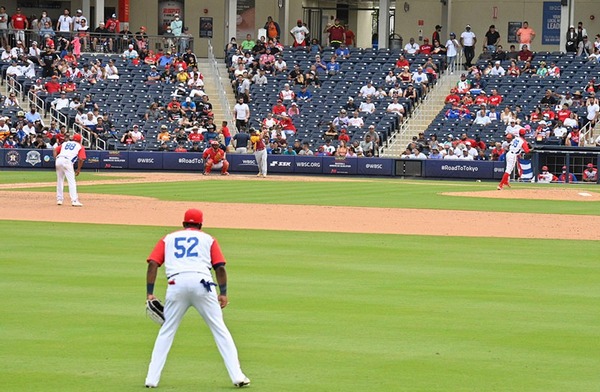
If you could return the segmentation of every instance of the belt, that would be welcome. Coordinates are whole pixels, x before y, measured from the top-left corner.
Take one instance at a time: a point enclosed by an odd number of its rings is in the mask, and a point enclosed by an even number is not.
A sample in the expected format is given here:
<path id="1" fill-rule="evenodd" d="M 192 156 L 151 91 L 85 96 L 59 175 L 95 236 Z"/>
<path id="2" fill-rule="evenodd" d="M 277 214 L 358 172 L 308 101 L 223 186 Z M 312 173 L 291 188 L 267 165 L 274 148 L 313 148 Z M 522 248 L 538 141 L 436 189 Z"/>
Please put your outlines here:
<path id="1" fill-rule="evenodd" d="M 196 271 L 185 271 L 181 272 L 175 273 L 167 277 L 167 279 L 170 279 L 178 275 L 183 274 L 194 273 L 199 274 L 202 272 Z"/>

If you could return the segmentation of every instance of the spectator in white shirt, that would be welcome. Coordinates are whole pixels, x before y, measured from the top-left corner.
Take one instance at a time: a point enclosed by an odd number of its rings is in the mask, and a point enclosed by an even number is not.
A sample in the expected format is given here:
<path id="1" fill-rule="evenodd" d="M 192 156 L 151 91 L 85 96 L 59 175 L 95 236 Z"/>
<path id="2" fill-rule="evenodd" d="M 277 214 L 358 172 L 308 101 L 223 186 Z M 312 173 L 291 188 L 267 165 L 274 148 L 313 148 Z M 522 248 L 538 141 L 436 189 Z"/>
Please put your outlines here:
<path id="1" fill-rule="evenodd" d="M 490 72 L 490 75 L 493 76 L 504 76 L 506 73 L 505 69 L 501 66 L 501 62 L 500 61 L 496 61 Z"/>
<path id="2" fill-rule="evenodd" d="M 356 110 L 353 113 L 353 117 L 349 118 L 348 121 L 348 126 L 351 127 L 361 128 L 364 127 L 364 123 L 363 119 L 359 116 L 359 112 L 360 111 Z"/>
<path id="3" fill-rule="evenodd" d="M 396 114 L 401 120 L 404 116 L 405 112 L 405 110 L 402 104 L 398 102 L 398 98 L 394 97 L 396 98 L 393 98 L 392 103 L 389 104 L 386 110 L 388 113 L 392 113 Z"/>
<path id="4" fill-rule="evenodd" d="M 375 107 L 371 100 L 370 96 L 367 96 L 366 100 L 361 103 L 359 109 L 362 112 L 368 113 L 372 113 L 375 111 Z"/>
<path id="5" fill-rule="evenodd" d="M 413 37 L 412 36 L 409 40 L 409 43 L 406 44 L 404 48 L 404 51 L 409 54 L 417 54 L 419 51 L 420 47 L 415 41 Z"/>
<path id="6" fill-rule="evenodd" d="M 366 86 L 361 87 L 361 89 L 359 91 L 359 96 L 362 97 L 366 97 L 373 96 L 376 92 L 377 91 L 375 87 L 373 86 L 372 81 L 369 81 Z"/>
<path id="7" fill-rule="evenodd" d="M 69 109 L 70 101 L 67 97 L 65 91 L 61 92 L 60 96 L 55 99 L 51 102 L 51 106 L 56 110 L 59 111 L 63 109 Z"/>

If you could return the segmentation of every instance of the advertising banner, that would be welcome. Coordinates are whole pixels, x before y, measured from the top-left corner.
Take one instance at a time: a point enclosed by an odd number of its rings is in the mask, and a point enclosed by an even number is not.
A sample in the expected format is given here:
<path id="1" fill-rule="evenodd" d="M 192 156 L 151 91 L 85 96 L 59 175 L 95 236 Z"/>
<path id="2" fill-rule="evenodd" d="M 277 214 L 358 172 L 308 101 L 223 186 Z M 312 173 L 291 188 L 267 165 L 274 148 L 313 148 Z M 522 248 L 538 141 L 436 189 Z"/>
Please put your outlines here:
<path id="1" fill-rule="evenodd" d="M 86 150 L 86 159 L 83 166 L 84 169 L 100 169 L 105 167 L 101 163 L 101 155 L 107 155 L 107 151 L 90 150 Z M 54 162 L 52 160 L 52 166 L 54 166 Z"/>
<path id="2" fill-rule="evenodd" d="M 501 179 L 504 173 L 505 169 L 505 162 L 503 161 L 494 161 L 493 164 L 493 178 L 496 179 Z"/>
<path id="3" fill-rule="evenodd" d="M 561 8 L 561 2 L 543 2 L 542 33 L 542 45 L 559 45 L 560 43 Z"/>
<path id="4" fill-rule="evenodd" d="M 342 174 L 346 175 L 349 174 L 353 175 L 357 174 L 357 162 L 358 158 L 336 159 L 335 157 L 323 157 L 323 174 Z"/>
<path id="5" fill-rule="evenodd" d="M 125 151 L 103 151 L 100 155 L 100 168 L 105 169 L 128 169 L 129 159 L 129 152 Z"/>
<path id="6" fill-rule="evenodd" d="M 213 36 L 213 18 L 211 17 L 201 17 L 200 20 L 199 33 L 199 37 L 202 38 L 212 38 Z"/>
<path id="7" fill-rule="evenodd" d="M 158 1 L 158 34 L 162 35 L 170 25 L 173 20 L 175 19 L 175 15 L 178 14 L 181 21 L 184 21 L 184 0 L 174 0 L 170 1 Z M 183 25 L 185 26 L 185 21 Z"/>
<path id="8" fill-rule="evenodd" d="M 393 175 L 393 159 L 375 158 L 361 158 L 357 160 L 357 175 L 391 176 Z"/>
<path id="9" fill-rule="evenodd" d="M 130 20 L 130 0 L 119 0 L 118 5 L 118 15 L 117 15 L 120 22 L 129 22 Z"/>
<path id="10" fill-rule="evenodd" d="M 202 153 L 191 153 L 169 152 L 163 152 L 163 160 L 162 165 L 164 170 L 184 170 L 192 172 L 196 171 L 201 173 L 204 169 L 204 166 L 202 157 Z"/>
<path id="11" fill-rule="evenodd" d="M 163 169 L 163 153 L 159 152 L 129 152 L 129 169 L 159 170 Z"/>
<path id="12" fill-rule="evenodd" d="M 43 167 L 42 163 L 44 150 L 36 150 L 14 149 L 3 149 L 1 153 L 4 162 L 4 166 L 10 168 L 10 167 L 21 168 L 39 168 Z"/>
<path id="13" fill-rule="evenodd" d="M 251 172 L 258 173 L 258 169 L 254 155 L 246 154 L 227 154 L 227 159 L 230 164 L 229 171 L 233 173 L 238 172 Z"/>
<path id="14" fill-rule="evenodd" d="M 256 39 L 255 35 L 256 23 L 256 17 L 255 0 L 238 0 L 237 3 L 236 30 L 236 36 L 239 42 L 244 40 L 247 34 L 251 34 L 254 40 Z"/>
<path id="15" fill-rule="evenodd" d="M 302 156 L 295 156 L 294 169 L 294 173 L 302 173 L 323 174 L 323 161 L 321 157 L 307 156 Z"/>
<path id="16" fill-rule="evenodd" d="M 507 41 L 509 43 L 518 43 L 517 35 L 517 31 L 522 27 L 522 22 L 518 21 L 519 22 L 508 22 L 508 26 Z"/>
<path id="17" fill-rule="evenodd" d="M 268 165 L 267 172 L 270 173 L 293 173 L 294 169 L 294 165 L 293 164 L 295 156 L 289 155 L 281 155 L 268 155 L 267 162 L 267 167 Z"/>
<path id="18" fill-rule="evenodd" d="M 425 177 L 457 178 L 490 179 L 494 178 L 494 163 L 487 161 L 450 160 L 425 160 L 423 163 Z"/>

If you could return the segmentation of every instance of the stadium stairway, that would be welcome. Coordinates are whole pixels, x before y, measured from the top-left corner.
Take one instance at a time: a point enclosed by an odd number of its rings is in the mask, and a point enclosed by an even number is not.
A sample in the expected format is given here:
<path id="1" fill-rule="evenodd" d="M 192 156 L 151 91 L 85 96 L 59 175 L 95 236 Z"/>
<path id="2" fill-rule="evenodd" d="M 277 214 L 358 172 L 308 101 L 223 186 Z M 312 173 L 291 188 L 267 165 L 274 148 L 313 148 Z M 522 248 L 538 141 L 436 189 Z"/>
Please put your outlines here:
<path id="1" fill-rule="evenodd" d="M 417 136 L 419 132 L 424 132 L 444 106 L 444 101 L 450 90 L 457 83 L 460 78 L 459 74 L 450 75 L 445 73 L 440 79 L 433 90 L 427 95 L 422 103 L 416 108 L 414 113 L 403 125 L 398 131 L 392 142 L 380 155 L 384 157 L 399 157 L 403 153 L 413 136 Z"/>
<path id="2" fill-rule="evenodd" d="M 229 117 L 219 98 L 219 92 L 220 86 L 217 80 L 217 76 L 212 67 L 209 59 L 205 58 L 198 58 L 198 69 L 203 75 L 205 84 L 204 89 L 209 98 L 213 108 L 213 112 L 215 116 L 215 123 L 219 128 L 222 121 L 228 121 L 231 130 L 233 118 Z M 224 92 L 231 109 L 235 104 L 235 96 L 231 87 L 230 80 L 228 76 L 228 72 L 224 62 L 218 61 L 221 78 L 221 81 L 224 87 Z"/>

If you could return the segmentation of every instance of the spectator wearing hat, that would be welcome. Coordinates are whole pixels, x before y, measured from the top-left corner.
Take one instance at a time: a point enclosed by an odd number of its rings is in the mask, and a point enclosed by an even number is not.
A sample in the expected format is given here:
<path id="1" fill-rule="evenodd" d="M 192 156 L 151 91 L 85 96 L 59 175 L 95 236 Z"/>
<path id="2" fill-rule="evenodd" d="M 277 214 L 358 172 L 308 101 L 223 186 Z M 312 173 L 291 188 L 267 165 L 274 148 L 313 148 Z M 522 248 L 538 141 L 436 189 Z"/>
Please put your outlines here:
<path id="1" fill-rule="evenodd" d="M 180 17 L 180 16 L 177 12 L 174 16 L 174 18 L 171 22 L 169 26 L 172 31 L 173 35 L 177 38 L 178 38 L 182 35 L 183 29 L 183 22 Z M 175 41 L 175 46 L 177 46 L 177 44 Z"/>
<path id="2" fill-rule="evenodd" d="M 324 31 L 324 32 L 329 34 L 329 44 L 336 50 L 345 40 L 345 27 L 341 24 L 340 19 L 336 17 L 333 24 L 328 23 Z"/>
<path id="3" fill-rule="evenodd" d="M 576 126 L 571 128 L 571 129 L 567 134 L 565 140 L 565 145 L 568 146 L 576 147 L 580 147 L 584 146 L 584 140 L 583 135 L 582 135 L 578 126 Z"/>
<path id="4" fill-rule="evenodd" d="M 433 47 L 430 43 L 429 38 L 425 38 L 423 39 L 423 43 L 419 48 L 419 52 L 420 54 L 429 55 L 432 53 Z"/>
<path id="5" fill-rule="evenodd" d="M 505 76 L 506 72 L 506 70 L 501 66 L 501 62 L 498 60 L 499 61 L 495 61 L 494 65 L 490 71 L 490 75 L 493 76 L 497 76 L 501 77 Z"/>
<path id="6" fill-rule="evenodd" d="M 300 116 L 300 110 L 296 102 L 292 102 L 290 106 L 287 111 L 288 116 L 291 118 L 298 116 Z"/>
<path id="7" fill-rule="evenodd" d="M 303 24 L 301 19 L 298 19 L 296 25 L 290 31 L 290 35 L 294 38 L 293 47 L 305 47 L 307 43 L 305 38 L 309 35 L 309 31 L 305 25 Z"/>
<path id="8" fill-rule="evenodd" d="M 289 84 L 290 83 L 286 83 L 285 82 L 284 87 L 281 91 L 280 90 L 279 97 L 283 102 L 284 103 L 291 103 L 291 101 L 295 101 L 296 97 L 295 93 L 291 88 Z"/>
<path id="9" fill-rule="evenodd" d="M 162 142 L 169 142 L 171 139 L 171 135 L 168 129 L 167 125 L 163 124 L 160 127 L 160 131 L 157 136 L 157 141 Z"/>
<path id="10" fill-rule="evenodd" d="M 448 65 L 447 66 L 448 71 L 452 74 L 456 71 L 456 59 L 459 51 L 461 47 L 461 45 L 457 39 L 455 33 L 449 33 L 449 38 L 446 42 L 445 45 Z"/>
<path id="11" fill-rule="evenodd" d="M 349 118 L 347 114 L 347 110 L 342 108 L 337 116 L 334 118 L 332 123 L 337 127 L 343 127 L 341 126 L 347 127 L 349 124 Z"/>
<path id="12" fill-rule="evenodd" d="M 559 178 L 553 174 L 549 171 L 548 166 L 544 165 L 543 167 L 542 165 L 541 171 L 538 175 L 537 178 L 537 182 L 540 183 L 547 183 L 556 182 Z"/>
<path id="13" fill-rule="evenodd" d="M 123 59 L 125 60 L 129 63 L 133 63 L 135 59 L 136 60 L 139 59 L 139 53 L 135 49 L 133 44 L 129 44 L 128 46 L 122 54 Z"/>
<path id="14" fill-rule="evenodd" d="M 567 167 L 563 165 L 562 169 L 562 173 L 558 176 L 558 182 L 561 183 L 577 183 L 578 181 L 576 177 L 573 173 L 569 172 L 567 172 Z"/>
<path id="15" fill-rule="evenodd" d="M 566 53 L 577 53 L 578 35 L 574 25 L 570 25 L 568 30 L 566 34 L 565 49 Z"/>
<path id="16" fill-rule="evenodd" d="M 11 25 L 15 39 L 16 41 L 20 41 L 25 42 L 25 30 L 29 29 L 29 21 L 27 17 L 21 12 L 21 8 L 19 6 L 13 15 L 11 19 Z"/>
<path id="17" fill-rule="evenodd" d="M 577 49 L 577 56 L 583 57 L 587 59 L 591 55 L 594 53 L 594 44 L 589 40 L 587 35 L 583 35 L 581 42 L 579 42 Z"/>
<path id="18" fill-rule="evenodd" d="M 595 168 L 593 163 L 588 163 L 582 174 L 582 178 L 583 182 L 591 182 L 595 183 L 598 182 L 598 172 L 597 168 Z"/>
<path id="19" fill-rule="evenodd" d="M 462 45 L 465 56 L 465 66 L 468 70 L 472 65 L 472 61 L 475 56 L 475 46 L 477 42 L 476 35 L 471 31 L 471 27 L 468 23 L 465 28 L 465 31 L 461 33 L 460 40 L 460 47 Z"/>

